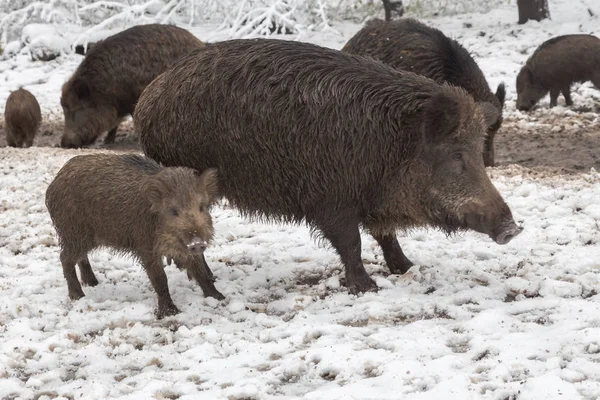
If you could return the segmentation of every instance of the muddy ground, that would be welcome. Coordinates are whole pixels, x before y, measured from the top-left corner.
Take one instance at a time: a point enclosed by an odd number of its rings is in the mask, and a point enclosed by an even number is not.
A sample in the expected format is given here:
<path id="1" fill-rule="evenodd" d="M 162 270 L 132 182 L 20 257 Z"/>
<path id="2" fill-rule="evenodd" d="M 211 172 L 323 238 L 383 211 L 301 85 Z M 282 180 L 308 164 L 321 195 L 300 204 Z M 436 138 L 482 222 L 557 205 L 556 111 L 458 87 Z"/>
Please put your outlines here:
<path id="1" fill-rule="evenodd" d="M 528 114 L 514 113 L 506 117 L 504 123 L 495 140 L 496 146 L 496 160 L 498 167 L 514 164 L 529 168 L 544 167 L 564 173 L 587 172 L 592 167 L 600 171 L 600 105 L 597 110 L 560 108 L 551 110 L 540 108 Z M 137 136 L 133 128 L 133 124 L 131 120 L 122 123 L 117 134 L 116 142 L 112 145 L 104 145 L 102 136 L 93 147 L 126 151 L 140 151 Z M 53 147 L 59 145 L 62 128 L 62 120 L 44 121 L 33 146 Z M 0 128 L 0 147 L 6 146 L 6 140 L 2 125 Z"/>

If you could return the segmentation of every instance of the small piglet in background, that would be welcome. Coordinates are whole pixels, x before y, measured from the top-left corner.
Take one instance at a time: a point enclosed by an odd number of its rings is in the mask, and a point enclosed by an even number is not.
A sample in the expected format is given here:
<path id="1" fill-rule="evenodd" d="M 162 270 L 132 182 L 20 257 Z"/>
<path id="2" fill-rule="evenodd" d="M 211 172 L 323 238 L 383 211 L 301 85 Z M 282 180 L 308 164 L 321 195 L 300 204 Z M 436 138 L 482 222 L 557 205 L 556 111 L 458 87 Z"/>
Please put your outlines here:
<path id="1" fill-rule="evenodd" d="M 528 111 L 550 91 L 550 107 L 556 106 L 559 93 L 562 93 L 565 99 L 566 105 L 571 106 L 573 102 L 570 95 L 570 87 L 573 83 L 590 81 L 600 90 L 600 39 L 594 36 L 585 34 L 576 34 L 554 37 L 541 44 L 527 61 L 520 71 L 516 79 L 517 101 L 517 110 Z"/>
<path id="2" fill-rule="evenodd" d="M 6 138 L 8 146 L 17 147 L 31 147 L 41 123 L 41 112 L 39 104 L 37 100 L 33 94 L 25 89 L 20 88 L 10 94 L 7 100 L 4 113 L 5 123 Z"/>
<path id="3" fill-rule="evenodd" d="M 151 159 L 138 155 L 122 155 L 96 154 L 73 157 L 64 165 L 48 188 L 46 194 L 46 205 L 57 232 L 61 249 L 60 257 L 70 298 L 76 300 L 84 296 L 75 268 L 78 263 L 82 282 L 86 285 L 93 286 L 99 284 L 92 270 L 87 254 L 98 247 L 109 247 L 123 253 L 130 253 L 140 260 L 158 297 L 157 318 L 177 314 L 179 310 L 172 301 L 161 257 L 166 256 L 175 261 L 180 269 L 186 269 L 190 278 L 194 278 L 202 288 L 205 296 L 220 299 L 225 298 L 214 286 L 211 273 L 203 254 L 214 233 L 209 207 L 217 192 L 217 174 L 215 169 L 207 169 L 201 175 L 194 169 L 178 167 L 164 168 Z"/>

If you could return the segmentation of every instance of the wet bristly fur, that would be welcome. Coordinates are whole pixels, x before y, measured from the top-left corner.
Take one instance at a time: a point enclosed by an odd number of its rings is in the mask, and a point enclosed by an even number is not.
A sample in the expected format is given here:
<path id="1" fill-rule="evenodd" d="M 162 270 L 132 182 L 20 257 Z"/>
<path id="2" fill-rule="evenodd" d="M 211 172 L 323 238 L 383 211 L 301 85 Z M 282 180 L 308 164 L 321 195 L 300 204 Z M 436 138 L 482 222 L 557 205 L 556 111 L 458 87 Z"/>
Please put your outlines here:
<path id="1" fill-rule="evenodd" d="M 133 117 L 145 154 L 167 166 L 186 166 L 200 169 L 219 168 L 219 194 L 246 215 L 264 219 L 307 223 L 331 242 L 344 261 L 349 286 L 355 284 L 359 291 L 373 287 L 356 252 L 360 253 L 359 225 L 369 230 L 382 246 L 392 272 L 405 272 L 410 262 L 404 258 L 395 237 L 395 230 L 421 226 L 437 226 L 449 231 L 468 227 L 462 209 L 475 200 L 482 203 L 481 214 L 498 215 L 510 212 L 486 175 L 482 159 L 486 123 L 496 114 L 487 106 L 478 107 L 464 89 L 437 83 L 430 79 L 411 73 L 398 71 L 380 62 L 305 43 L 261 39 L 224 41 L 191 53 L 151 83 L 141 97 Z M 467 170 L 457 174 L 455 163 L 463 165 Z M 457 152 L 465 157 L 461 160 L 453 160 Z M 348 273 L 358 275 L 358 284 Z"/>
<path id="2" fill-rule="evenodd" d="M 570 87 L 573 83 L 590 81 L 600 90 L 600 39 L 594 36 L 585 34 L 576 34 L 554 37 L 541 44 L 528 59 L 516 78 L 517 100 L 517 109 L 527 110 L 532 107 L 550 91 L 550 106 L 556 106 L 559 93 L 563 94 L 567 105 L 573 105 L 570 95 Z"/>
<path id="3" fill-rule="evenodd" d="M 488 102 L 494 105 L 498 110 L 498 117 L 489 128 L 486 137 L 486 146 L 484 156 L 485 166 L 494 166 L 494 153 L 493 140 L 502 123 L 502 110 L 505 97 L 505 88 L 503 83 L 498 86 L 496 94 L 492 93 L 483 73 L 469 52 L 455 40 L 449 38 L 441 31 L 423 24 L 415 19 L 405 18 L 397 21 L 385 21 L 378 19 L 371 20 L 349 40 L 342 50 L 344 52 L 373 58 L 382 61 L 396 69 L 413 72 L 430 78 L 439 83 L 447 82 L 465 89 L 479 102 Z"/>
<path id="4" fill-rule="evenodd" d="M 120 121 L 128 115 L 132 114 L 136 103 L 144 88 L 156 77 L 182 56 L 193 50 L 203 47 L 203 43 L 187 30 L 171 25 L 150 24 L 135 26 L 96 43 L 88 51 L 83 60 L 69 80 L 63 85 L 61 101 L 65 119 L 65 131 L 60 144 L 64 147 L 78 147 L 92 144 L 102 132 L 110 131 L 106 141 L 112 142 Z"/>
<path id="5" fill-rule="evenodd" d="M 132 255 L 141 261 L 159 297 L 159 317 L 177 310 L 170 299 L 161 257 L 167 256 L 177 261 L 179 267 L 184 266 L 192 276 L 196 277 L 206 295 L 215 295 L 216 290 L 211 280 L 203 281 L 202 276 L 210 274 L 203 257 L 189 252 L 185 242 L 197 235 L 209 243 L 213 235 L 212 221 L 208 209 L 216 194 L 216 172 L 210 169 L 199 175 L 195 170 L 187 168 L 164 168 L 151 159 L 137 155 L 119 155 L 99 154 L 74 157 L 63 166 L 47 189 L 46 196 L 46 205 L 57 232 L 61 249 L 61 259 L 72 300 L 84 296 L 75 273 L 75 263 L 79 264 L 83 282 L 87 284 L 97 284 L 87 258 L 89 252 L 99 247 L 106 247 Z"/>
<path id="6" fill-rule="evenodd" d="M 4 113 L 6 138 L 8 146 L 17 147 L 30 147 L 33 143 L 41 122 L 41 112 L 39 104 L 34 95 L 25 89 L 21 88 L 14 91 L 8 96 Z"/>

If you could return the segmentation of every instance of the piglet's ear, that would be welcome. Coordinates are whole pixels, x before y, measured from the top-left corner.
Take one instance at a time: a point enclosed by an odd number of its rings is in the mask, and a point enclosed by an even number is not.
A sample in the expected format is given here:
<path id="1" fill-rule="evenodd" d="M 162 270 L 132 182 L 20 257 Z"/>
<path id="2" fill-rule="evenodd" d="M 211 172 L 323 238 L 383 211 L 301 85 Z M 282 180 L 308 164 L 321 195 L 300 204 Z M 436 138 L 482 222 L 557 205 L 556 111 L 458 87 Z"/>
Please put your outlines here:
<path id="1" fill-rule="evenodd" d="M 488 128 L 497 122 L 500 116 L 500 112 L 492 103 L 486 102 L 478 102 L 477 105 L 482 113 L 484 118 L 486 129 Z"/>
<path id="2" fill-rule="evenodd" d="M 443 140 L 459 127 L 460 119 L 460 106 L 458 100 L 453 96 L 447 93 L 442 92 L 434 95 L 428 100 L 424 107 L 423 120 L 423 127 L 425 140 L 430 143 L 437 143 Z"/>
<path id="3" fill-rule="evenodd" d="M 144 186 L 145 193 L 151 205 L 150 212 L 158 212 L 162 209 L 164 201 L 165 195 L 164 190 L 164 186 L 159 182 L 151 178 Z"/>
<path id="4" fill-rule="evenodd" d="M 199 177 L 200 184 L 205 190 L 211 202 L 217 198 L 218 194 L 218 173 L 217 169 L 213 168 L 209 168 L 201 173 Z"/>

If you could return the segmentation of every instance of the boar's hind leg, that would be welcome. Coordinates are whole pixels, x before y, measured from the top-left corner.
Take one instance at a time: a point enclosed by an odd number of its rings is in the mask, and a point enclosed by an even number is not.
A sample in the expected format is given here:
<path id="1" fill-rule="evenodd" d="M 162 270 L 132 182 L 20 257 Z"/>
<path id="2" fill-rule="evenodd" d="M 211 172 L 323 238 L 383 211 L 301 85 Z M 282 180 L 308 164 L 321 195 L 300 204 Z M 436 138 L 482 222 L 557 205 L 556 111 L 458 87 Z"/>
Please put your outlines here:
<path id="1" fill-rule="evenodd" d="M 354 294 L 369 291 L 377 291 L 377 286 L 373 280 L 369 277 L 362 262 L 361 253 L 361 242 L 358 222 L 355 218 L 351 218 L 340 216 L 340 218 L 319 221 L 315 221 L 315 225 L 320 229 L 324 237 L 329 240 L 339 255 L 345 267 L 346 275 L 346 285 L 350 293 Z"/>
<path id="2" fill-rule="evenodd" d="M 565 99 L 566 105 L 569 106 L 573 105 L 573 102 L 571 98 L 570 91 L 570 87 L 568 86 L 564 88 L 561 91 Z"/>
<path id="3" fill-rule="evenodd" d="M 63 269 L 63 274 L 67 282 L 69 297 L 72 300 L 77 300 L 85 296 L 80 283 L 77 277 L 76 269 L 76 265 L 77 257 L 75 257 L 68 251 L 62 250 L 60 256 L 60 258 Z"/>
<path id="4" fill-rule="evenodd" d="M 392 234 L 388 235 L 381 235 L 373 234 L 373 236 L 382 249 L 385 261 L 389 269 L 392 274 L 403 274 L 407 272 L 413 264 L 405 255 L 402 250 L 395 235 Z"/>
<path id="5" fill-rule="evenodd" d="M 79 260 L 78 263 L 82 282 L 88 286 L 95 286 L 99 283 L 92 269 L 87 255 Z"/>
<path id="6" fill-rule="evenodd" d="M 213 283 L 214 277 L 205 260 L 204 255 L 194 258 L 187 269 L 189 277 L 191 269 L 191 274 L 204 292 L 205 297 L 212 297 L 218 300 L 222 300 L 226 297 L 217 290 Z"/>
<path id="7" fill-rule="evenodd" d="M 559 90 L 555 89 L 551 89 L 550 92 L 550 107 L 554 107 L 557 106 L 557 99 L 560 92 Z"/>
<path id="8" fill-rule="evenodd" d="M 115 142 L 116 134 L 118 127 L 117 125 L 116 127 L 115 127 L 109 131 L 105 138 L 104 143 L 105 144 L 112 144 Z"/>
<path id="9" fill-rule="evenodd" d="M 161 258 L 153 255 L 144 255 L 140 257 L 149 278 L 158 298 L 158 303 L 157 318 L 161 319 L 166 316 L 176 315 L 180 312 L 173 302 L 170 295 L 168 285 L 167 277 L 164 271 Z"/>

